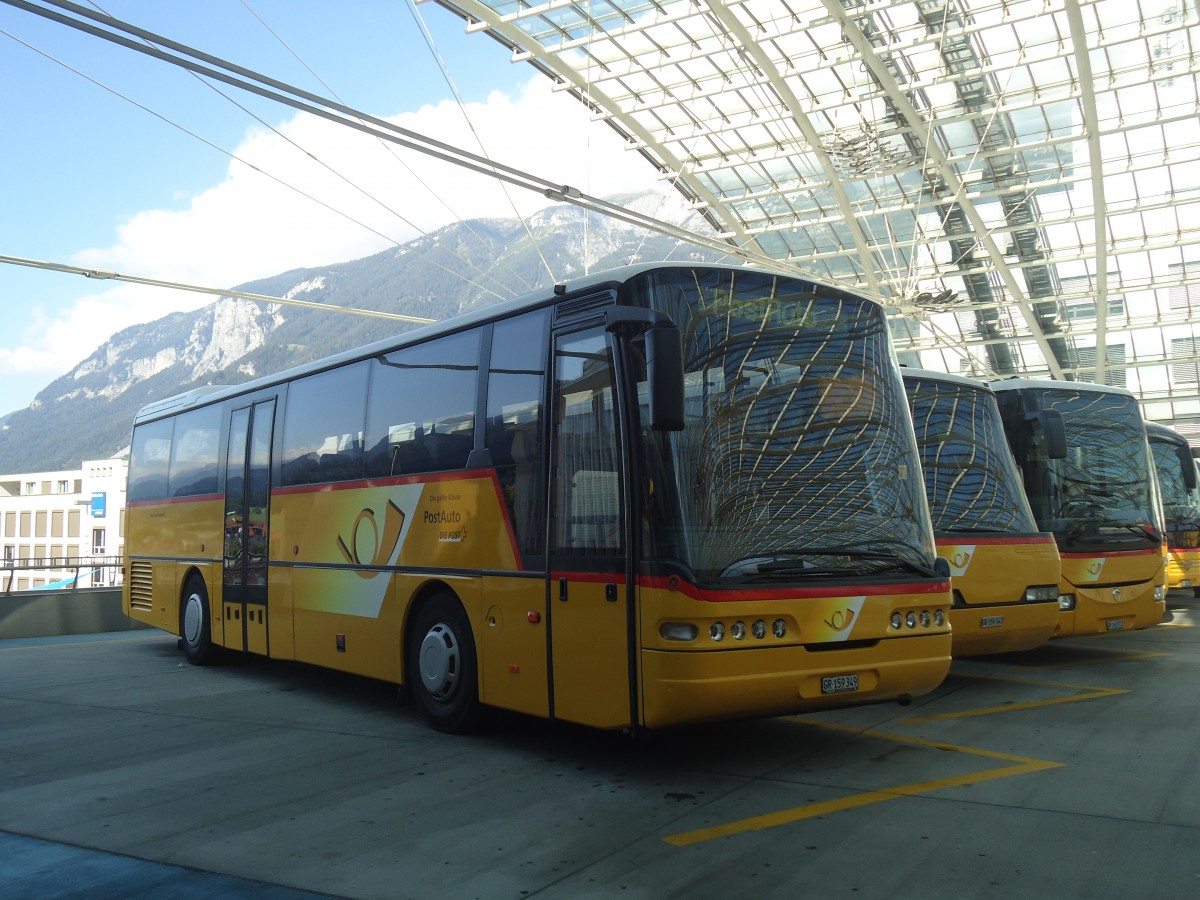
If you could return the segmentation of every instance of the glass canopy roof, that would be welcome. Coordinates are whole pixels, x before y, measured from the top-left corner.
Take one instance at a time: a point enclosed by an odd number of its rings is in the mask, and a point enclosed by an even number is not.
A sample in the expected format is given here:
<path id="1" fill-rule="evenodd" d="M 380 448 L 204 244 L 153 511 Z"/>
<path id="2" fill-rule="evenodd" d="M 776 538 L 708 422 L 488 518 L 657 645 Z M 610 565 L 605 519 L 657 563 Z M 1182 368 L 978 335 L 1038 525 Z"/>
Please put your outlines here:
<path id="1" fill-rule="evenodd" d="M 732 243 L 795 265 L 818 278 L 855 285 L 880 299 L 890 309 L 897 351 L 913 365 L 988 378 L 1017 374 L 1104 382 L 1127 387 L 1141 397 L 1148 418 L 1172 424 L 1200 445 L 1200 104 L 1200 0 L 552 0 L 545 2 L 435 0 L 512 48 L 514 61 L 533 63 L 611 124 Z"/>

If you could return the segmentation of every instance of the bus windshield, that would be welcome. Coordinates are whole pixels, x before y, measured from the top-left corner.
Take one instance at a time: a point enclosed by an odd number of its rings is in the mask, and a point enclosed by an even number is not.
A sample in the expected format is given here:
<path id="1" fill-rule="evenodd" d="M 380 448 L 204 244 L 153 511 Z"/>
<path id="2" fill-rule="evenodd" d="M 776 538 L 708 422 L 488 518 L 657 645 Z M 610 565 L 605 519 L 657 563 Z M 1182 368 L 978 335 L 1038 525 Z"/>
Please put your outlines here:
<path id="1" fill-rule="evenodd" d="M 1055 534 L 1061 551 L 1109 549 L 1123 545 L 1136 549 L 1161 543 L 1158 504 L 1145 432 L 1135 398 L 1124 394 L 1062 388 L 1029 388 L 1024 391 L 1029 408 L 1059 410 L 1067 433 L 1067 458 L 1049 460 L 1038 431 L 1031 432 L 1026 446 L 1025 489 L 1038 523 Z"/>
<path id="2" fill-rule="evenodd" d="M 1200 489 L 1187 487 L 1181 468 L 1183 464 L 1176 444 L 1152 439 L 1149 445 L 1154 458 L 1170 546 L 1177 548 L 1194 548 L 1200 545 Z"/>
<path id="3" fill-rule="evenodd" d="M 655 271 L 634 282 L 632 302 L 665 312 L 682 329 L 686 375 L 686 429 L 669 435 L 650 431 L 642 416 L 644 547 L 646 557 L 680 562 L 698 582 L 738 583 L 905 573 L 931 576 L 934 559 L 933 538 L 906 401 L 881 308 L 871 301 L 814 283 L 757 272 L 689 269 Z"/>
<path id="4" fill-rule="evenodd" d="M 1021 485 L 1021 478 L 1008 446 L 996 401 L 991 392 L 965 383 L 905 376 L 905 385 L 911 407 L 935 534 L 1001 533 L 1006 534 L 1031 534 L 1038 530 Z"/>

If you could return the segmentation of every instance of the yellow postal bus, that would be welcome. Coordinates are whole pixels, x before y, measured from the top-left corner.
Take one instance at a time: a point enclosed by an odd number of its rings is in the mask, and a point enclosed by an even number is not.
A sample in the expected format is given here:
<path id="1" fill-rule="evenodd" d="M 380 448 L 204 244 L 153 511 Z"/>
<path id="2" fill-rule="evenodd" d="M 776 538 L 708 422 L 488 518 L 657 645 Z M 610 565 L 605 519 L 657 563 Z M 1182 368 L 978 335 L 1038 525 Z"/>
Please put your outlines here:
<path id="1" fill-rule="evenodd" d="M 1009 442 L 1023 477 L 1026 494 L 1039 526 L 1055 535 L 1061 561 L 1059 620 L 1054 637 L 1144 628 L 1159 623 L 1165 611 L 1161 511 L 1145 429 L 1136 398 L 1124 389 L 1085 383 L 1024 379 L 990 382 L 997 396 Z"/>
<path id="2" fill-rule="evenodd" d="M 1058 621 L 1058 582 L 1060 561 L 1053 535 L 1039 530 L 1022 489 L 1021 477 L 1008 446 L 994 393 L 985 384 L 959 376 L 916 369 L 904 369 L 903 376 L 914 423 L 938 553 L 950 563 L 954 604 L 949 615 L 953 630 L 953 655 L 962 656 L 1029 650 L 1051 638 Z"/>
<path id="3" fill-rule="evenodd" d="M 1190 446 L 1184 437 L 1168 427 L 1153 423 L 1146 423 L 1147 433 L 1155 464 L 1165 521 L 1165 544 L 1166 584 L 1169 589 L 1191 588 L 1196 596 L 1200 596 L 1200 491 L 1197 484 L 1197 470 Z"/>
<path id="4" fill-rule="evenodd" d="M 135 417 L 130 466 L 125 606 L 130 617 L 180 635 L 189 660 L 206 664 L 222 648 L 315 664 L 407 685 L 428 723 L 447 732 L 467 727 L 479 703 L 609 729 L 631 729 L 915 697 L 938 686 L 950 667 L 949 580 L 936 558 L 912 428 L 882 308 L 868 299 L 820 284 L 742 268 L 656 264 L 599 274 L 240 386 L 190 393 L 147 406 Z"/>

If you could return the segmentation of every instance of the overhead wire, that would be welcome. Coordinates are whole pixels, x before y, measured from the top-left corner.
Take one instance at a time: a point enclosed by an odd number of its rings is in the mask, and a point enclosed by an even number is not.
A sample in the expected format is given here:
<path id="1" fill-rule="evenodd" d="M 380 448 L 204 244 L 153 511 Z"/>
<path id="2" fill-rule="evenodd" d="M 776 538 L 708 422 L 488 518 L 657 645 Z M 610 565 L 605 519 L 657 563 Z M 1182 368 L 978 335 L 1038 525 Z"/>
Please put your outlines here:
<path id="1" fill-rule="evenodd" d="M 374 135 L 460 167 L 542 194 L 547 198 L 598 211 L 608 216 L 673 237 L 682 237 L 696 245 L 727 253 L 731 244 L 663 222 L 584 193 L 571 185 L 562 185 L 437 140 L 236 65 L 116 19 L 90 11 L 66 0 L 42 0 L 49 5 L 71 12 L 99 24 L 93 25 L 23 0 L 0 0 L 5 3 L 171 64 L 203 74 L 246 91 L 311 114 Z M 741 259 L 775 271 L 792 274 L 798 269 L 793 265 L 738 246 L 732 252 Z M 151 42 L 156 46 L 145 45 L 97 26 L 102 25 Z"/>
<path id="2" fill-rule="evenodd" d="M 326 311 L 333 311 L 418 324 L 431 324 L 438 320 L 430 318 L 350 307 L 334 306 L 317 302 L 223 288 L 217 288 L 120 273 L 108 270 L 74 266 L 66 264 L 0 254 L 0 264 L 16 265 L 83 276 L 95 280 L 110 280 L 234 298 Z"/>
<path id="3" fill-rule="evenodd" d="M 437 236 L 420 227 L 403 215 L 317 158 L 319 163 L 348 184 L 425 237 L 429 237 L 439 249 L 458 259 L 481 276 L 491 280 L 498 286 L 507 291 L 512 289 L 449 246 L 444 245 Z M 483 247 L 487 246 L 471 225 L 401 157 L 396 152 L 396 148 L 388 142 L 377 139 L 381 147 L 437 202 L 459 222 Z M 345 103 L 334 89 L 272 28 L 246 0 L 240 0 L 243 6 L 280 45 L 340 103 Z M 296 147 L 294 142 L 213 85 L 209 84 L 210 88 L 219 93 L 262 124 Z M 511 267 L 506 267 L 527 291 L 534 287 Z M 453 271 L 429 258 L 430 262 L 448 271 Z M 298 147 L 301 151 L 316 159 L 310 152 Z M 193 73 L 202 83 L 209 83 Z"/>
<path id="4" fill-rule="evenodd" d="M 111 86 L 106 84 L 5 30 L 0 29 L 0 33 L 38 54 L 176 129 L 285 188 L 387 241 L 397 247 L 406 247 L 406 244 L 269 172 L 213 142 L 183 125 L 148 107 Z M 453 274 L 482 291 L 490 294 L 498 299 L 506 299 L 509 295 L 482 285 L 429 257 L 421 251 L 409 246 L 408 250 L 421 257 L 431 264 Z M 297 149 L 316 160 L 315 156 L 294 144 Z M 240 104 L 218 91 L 224 97 L 244 109 Z M 248 110 L 244 110 L 258 121 L 263 121 Z"/>
<path id="5" fill-rule="evenodd" d="M 486 155 L 487 151 L 481 138 L 466 110 L 466 105 L 441 55 L 438 51 L 422 17 L 412 0 L 406 0 L 406 5 L 441 73 L 452 93 L 481 153 Z M 500 187 L 515 216 L 521 224 L 535 251 L 552 280 L 557 281 L 557 277 L 545 256 L 538 241 L 525 217 L 521 215 L 505 184 L 501 182 Z M 527 288 L 533 287 L 522 278 Z M 479 237 L 472 231 L 473 236 Z M 508 268 L 516 274 L 515 270 Z"/>

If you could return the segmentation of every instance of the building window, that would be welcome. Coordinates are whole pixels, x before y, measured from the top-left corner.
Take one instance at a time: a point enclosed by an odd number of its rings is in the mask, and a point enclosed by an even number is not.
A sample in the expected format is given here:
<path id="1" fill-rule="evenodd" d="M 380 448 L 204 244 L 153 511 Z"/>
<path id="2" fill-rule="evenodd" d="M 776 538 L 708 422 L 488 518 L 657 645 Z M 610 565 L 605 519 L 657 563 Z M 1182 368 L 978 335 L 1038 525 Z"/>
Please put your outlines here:
<path id="1" fill-rule="evenodd" d="M 36 482 L 25 482 L 25 495 L 32 495 L 36 493 L 36 489 L 37 485 Z"/>
<path id="2" fill-rule="evenodd" d="M 97 528 L 93 530 L 92 556 L 101 556 L 105 555 L 105 529 Z"/>
<path id="3" fill-rule="evenodd" d="M 58 485 L 58 493 L 63 494 L 69 493 L 69 482 L 66 480 L 59 480 Z"/>

